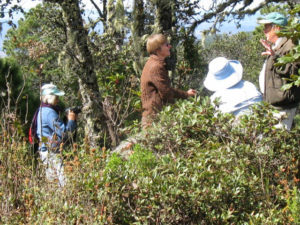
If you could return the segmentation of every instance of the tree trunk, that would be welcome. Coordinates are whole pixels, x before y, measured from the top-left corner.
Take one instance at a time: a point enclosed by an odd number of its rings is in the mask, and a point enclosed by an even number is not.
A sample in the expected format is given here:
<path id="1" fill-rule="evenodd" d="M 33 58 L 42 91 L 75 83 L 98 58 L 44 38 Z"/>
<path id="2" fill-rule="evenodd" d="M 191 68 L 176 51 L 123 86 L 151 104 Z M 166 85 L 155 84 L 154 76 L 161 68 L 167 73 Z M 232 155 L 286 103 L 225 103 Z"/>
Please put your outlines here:
<path id="1" fill-rule="evenodd" d="M 155 2 L 156 10 L 155 32 L 160 33 L 164 32 L 165 33 L 169 33 L 171 32 L 172 24 L 172 1 L 174 0 L 159 0 Z"/>
<path id="2" fill-rule="evenodd" d="M 107 19 L 106 23 L 107 27 L 106 33 L 107 33 L 112 36 L 116 42 L 117 46 L 116 45 L 116 49 L 120 50 L 122 46 L 124 41 L 125 35 L 124 27 L 125 19 L 125 12 L 123 2 L 123 0 L 117 0 L 115 3 L 115 0 L 108 0 L 107 7 Z"/>
<path id="3" fill-rule="evenodd" d="M 133 20 L 131 28 L 132 37 L 133 51 L 134 51 L 133 56 L 135 58 L 134 63 L 134 68 L 137 74 L 141 74 L 142 72 L 143 67 L 145 63 L 145 58 L 146 54 L 144 46 L 145 44 L 142 37 L 145 35 L 145 28 L 144 30 L 145 23 L 145 19 L 144 4 L 143 0 L 134 0 L 133 15 Z"/>
<path id="4" fill-rule="evenodd" d="M 76 74 L 78 75 L 79 89 L 83 105 L 82 113 L 85 121 L 85 136 L 88 143 L 91 147 L 99 147 L 100 144 L 102 127 L 104 124 L 103 113 L 103 109 L 101 101 L 101 97 L 94 68 L 93 58 L 88 46 L 88 33 L 84 28 L 78 0 L 59 0 L 51 2 L 59 3 L 62 8 L 64 17 L 67 25 L 68 45 L 68 50 L 74 61 L 78 63 Z"/>
<path id="5" fill-rule="evenodd" d="M 160 0 L 156 1 L 156 13 L 155 30 L 153 30 L 157 33 L 162 33 L 167 34 L 170 38 L 170 42 L 172 46 L 171 52 L 172 52 L 171 56 L 170 57 L 166 59 L 167 69 L 172 71 L 171 79 L 173 84 L 173 80 L 175 76 L 175 69 L 177 61 L 177 53 L 176 48 L 178 44 L 177 35 L 177 29 L 176 24 L 177 26 L 176 11 L 176 1 L 174 0 Z"/>
<path id="6" fill-rule="evenodd" d="M 103 11 L 102 9 L 103 13 L 103 21 L 106 21 L 104 22 L 103 23 L 103 32 L 106 32 L 107 27 L 106 23 L 107 19 L 107 0 L 103 0 L 103 4 L 102 2 L 103 6 Z"/>

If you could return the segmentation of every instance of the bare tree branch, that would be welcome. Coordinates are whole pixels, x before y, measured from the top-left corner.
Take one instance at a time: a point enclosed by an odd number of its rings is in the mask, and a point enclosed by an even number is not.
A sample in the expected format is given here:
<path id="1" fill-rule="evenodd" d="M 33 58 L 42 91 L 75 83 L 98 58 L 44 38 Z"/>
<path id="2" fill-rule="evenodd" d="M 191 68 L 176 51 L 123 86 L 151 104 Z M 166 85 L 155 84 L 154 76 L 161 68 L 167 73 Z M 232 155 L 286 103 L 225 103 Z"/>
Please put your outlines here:
<path id="1" fill-rule="evenodd" d="M 100 17 L 103 18 L 104 15 L 103 14 L 101 10 L 95 2 L 94 0 L 90 0 L 90 1 L 96 9 Z"/>
<path id="2" fill-rule="evenodd" d="M 204 14 L 201 19 L 195 21 L 190 27 L 188 31 L 189 34 L 193 33 L 195 30 L 201 23 L 206 22 L 216 17 L 219 18 L 217 17 L 223 16 L 224 18 L 230 15 L 234 16 L 237 19 L 243 19 L 245 15 L 252 15 L 254 14 L 263 7 L 270 3 L 285 3 L 288 1 L 284 0 L 266 0 L 261 3 L 257 7 L 250 9 L 245 9 L 253 3 L 253 0 L 230 0 L 219 4 L 218 4 L 214 1 L 211 9 Z M 234 9 L 237 4 L 238 4 L 241 3 L 244 5 L 242 7 L 236 10 Z"/>

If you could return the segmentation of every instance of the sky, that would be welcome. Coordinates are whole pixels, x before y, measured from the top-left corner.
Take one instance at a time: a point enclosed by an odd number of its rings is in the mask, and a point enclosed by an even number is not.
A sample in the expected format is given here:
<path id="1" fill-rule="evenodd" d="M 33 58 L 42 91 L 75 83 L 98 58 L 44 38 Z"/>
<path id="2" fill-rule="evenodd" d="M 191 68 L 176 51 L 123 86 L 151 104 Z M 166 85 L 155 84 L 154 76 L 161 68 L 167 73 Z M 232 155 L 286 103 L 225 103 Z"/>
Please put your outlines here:
<path id="1" fill-rule="evenodd" d="M 221 33 L 231 33 L 233 34 L 242 31 L 253 31 L 257 25 L 256 20 L 258 16 L 258 14 L 257 14 L 253 16 L 248 16 L 241 22 L 241 26 L 238 30 L 233 22 L 229 23 L 228 22 L 223 24 L 220 30 Z M 21 0 L 19 4 L 25 9 L 25 11 L 30 9 L 30 8 L 34 7 L 38 4 L 42 3 L 42 0 Z M 2 44 L 5 37 L 6 32 L 9 27 L 8 25 L 4 24 L 3 27 L 2 32 L 0 35 L 0 57 L 3 57 L 4 55 L 2 47 Z M 208 28 L 210 24 L 200 24 L 202 25 L 198 26 L 195 33 L 196 37 L 200 38 L 201 36 L 201 31 Z M 201 1 L 201 7 L 202 7 L 206 10 L 210 8 L 211 4 L 212 4 L 210 0 L 205 0 Z M 89 0 L 82 0 L 85 5 L 85 9 L 90 11 L 94 10 L 94 8 L 92 4 L 91 4 Z M 125 0 L 123 5 L 129 9 L 133 8 L 132 7 L 132 4 L 133 0 Z M 265 0 L 254 0 L 252 4 L 251 4 L 249 8 L 253 8 L 257 6 L 262 2 Z M 0 22 L 4 22 L 8 20 L 7 16 L 6 18 L 0 19 Z M 15 17 L 16 18 L 20 18 L 21 16 L 20 14 Z M 13 2 L 15 3 L 18 1 L 14 0 Z M 240 7 L 239 5 L 236 7 Z M 194 0 L 189 0 L 192 1 Z"/>

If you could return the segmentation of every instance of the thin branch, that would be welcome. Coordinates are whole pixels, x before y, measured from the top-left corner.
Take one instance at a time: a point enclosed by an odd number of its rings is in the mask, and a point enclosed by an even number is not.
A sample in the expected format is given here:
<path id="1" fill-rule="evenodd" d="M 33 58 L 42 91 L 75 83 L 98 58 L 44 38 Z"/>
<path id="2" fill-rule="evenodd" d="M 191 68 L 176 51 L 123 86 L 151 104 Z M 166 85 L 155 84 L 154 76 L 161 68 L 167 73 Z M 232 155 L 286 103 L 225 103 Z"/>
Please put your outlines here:
<path id="1" fill-rule="evenodd" d="M 18 95 L 18 96 L 15 103 L 16 107 L 17 107 L 18 104 L 21 96 L 24 90 L 26 82 L 24 73 L 23 75 L 23 81 L 24 81 L 21 89 L 19 94 Z"/>
<path id="2" fill-rule="evenodd" d="M 255 8 L 244 10 L 253 3 L 253 0 L 230 0 L 216 6 L 215 10 L 210 11 L 204 14 L 201 19 L 195 21 L 190 27 L 188 31 L 188 35 L 194 32 L 197 27 L 198 26 L 204 22 L 206 22 L 215 17 L 216 17 L 221 14 L 228 16 L 229 15 L 238 16 L 237 19 L 241 19 L 246 15 L 252 15 L 265 6 L 270 3 L 284 3 L 287 1 L 285 0 L 266 0 L 256 7 Z M 234 6 L 241 2 L 245 3 L 244 4 L 243 7 L 239 8 L 238 10 L 234 11 Z M 232 8 L 231 12 L 226 12 L 226 9 L 229 9 L 230 7 Z"/>
<path id="3" fill-rule="evenodd" d="M 92 0 L 89 1 L 93 4 L 97 11 L 100 17 L 103 18 L 104 15 L 103 14 L 101 10 L 96 3 Z"/>
<path id="4" fill-rule="evenodd" d="M 226 1 L 226 2 L 219 5 L 215 11 L 210 12 L 203 15 L 202 19 L 195 21 L 191 26 L 188 31 L 188 35 L 189 34 L 193 33 L 197 26 L 204 22 L 208 21 L 208 20 L 213 18 L 220 13 L 224 13 L 225 9 L 231 5 L 232 4 L 234 4 L 239 3 L 235 0 L 229 0 L 231 1 Z"/>

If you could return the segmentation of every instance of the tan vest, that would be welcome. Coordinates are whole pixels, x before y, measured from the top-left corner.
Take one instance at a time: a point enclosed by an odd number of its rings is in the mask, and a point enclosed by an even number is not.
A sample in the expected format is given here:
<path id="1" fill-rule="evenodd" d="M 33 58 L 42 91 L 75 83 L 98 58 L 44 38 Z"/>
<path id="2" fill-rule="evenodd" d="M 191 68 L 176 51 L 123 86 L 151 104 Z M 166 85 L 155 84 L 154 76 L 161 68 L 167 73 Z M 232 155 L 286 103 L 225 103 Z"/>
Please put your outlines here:
<path id="1" fill-rule="evenodd" d="M 298 69 L 300 69 L 300 63 L 289 63 L 283 66 L 277 67 L 273 65 L 278 62 L 278 58 L 289 53 L 294 46 L 291 40 L 288 40 L 284 37 L 278 45 L 276 49 L 274 49 L 276 55 L 268 56 L 266 63 L 265 80 L 264 85 L 264 101 L 265 101 L 280 109 L 284 109 L 296 107 L 300 100 L 300 87 L 293 87 L 290 89 L 285 91 L 281 90 L 282 86 L 289 82 L 282 78 L 289 78 L 293 74 L 297 74 Z"/>

